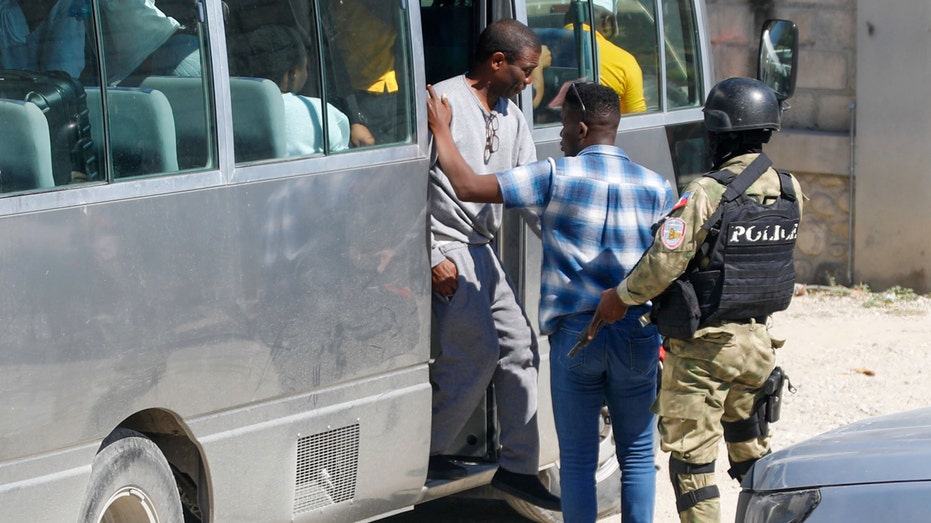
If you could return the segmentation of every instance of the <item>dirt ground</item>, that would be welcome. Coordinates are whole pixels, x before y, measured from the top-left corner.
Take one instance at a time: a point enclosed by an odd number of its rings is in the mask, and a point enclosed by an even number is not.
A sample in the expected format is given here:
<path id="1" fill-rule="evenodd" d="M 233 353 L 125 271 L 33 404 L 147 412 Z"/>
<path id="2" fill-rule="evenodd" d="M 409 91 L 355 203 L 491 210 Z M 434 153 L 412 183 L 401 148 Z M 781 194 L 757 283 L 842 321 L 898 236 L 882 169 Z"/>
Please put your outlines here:
<path id="1" fill-rule="evenodd" d="M 784 368 L 797 390 L 795 394 L 785 394 L 781 420 L 771 426 L 773 449 L 779 449 L 834 428 L 862 419 L 931 405 L 931 387 L 928 383 L 931 372 L 931 299 L 901 290 L 875 294 L 861 289 L 806 287 L 804 293 L 796 296 L 788 309 L 773 316 L 770 331 L 775 337 L 788 340 L 777 352 L 777 363 Z M 387 520 L 394 522 L 527 522 L 500 500 L 477 500 L 452 497 L 423 504 L 413 511 Z M 668 455 L 661 452 L 656 456 L 658 466 L 655 523 L 678 523 L 671 483 L 668 478 Z M 718 459 L 717 476 L 722 495 L 722 523 L 734 522 L 739 485 L 728 477 L 726 451 L 722 443 Z M 621 523 L 620 515 L 604 518 L 600 523 Z"/>
<path id="2" fill-rule="evenodd" d="M 931 405 L 931 388 L 928 384 L 931 364 L 931 299 L 900 289 L 879 293 L 835 287 L 806 287 L 803 294 L 795 297 L 788 310 L 775 314 L 772 320 L 771 332 L 775 337 L 787 340 L 785 346 L 777 351 L 777 364 L 783 367 L 798 392 L 785 395 L 781 420 L 771 426 L 773 449 L 779 449 L 823 432 L 857 420 Z M 656 523 L 673 523 L 678 522 L 667 467 L 668 455 L 661 452 L 658 456 Z M 722 522 L 734 521 L 739 485 L 727 476 L 727 456 L 722 444 L 717 463 L 717 475 L 722 494 Z"/>

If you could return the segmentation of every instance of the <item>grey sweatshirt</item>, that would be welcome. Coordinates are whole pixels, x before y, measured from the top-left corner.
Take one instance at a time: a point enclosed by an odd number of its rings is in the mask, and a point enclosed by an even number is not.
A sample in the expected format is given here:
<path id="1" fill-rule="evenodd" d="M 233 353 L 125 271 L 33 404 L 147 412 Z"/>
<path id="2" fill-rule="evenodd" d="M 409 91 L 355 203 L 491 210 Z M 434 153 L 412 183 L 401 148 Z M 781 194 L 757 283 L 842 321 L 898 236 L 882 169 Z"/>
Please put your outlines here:
<path id="1" fill-rule="evenodd" d="M 439 96 L 446 95 L 452 110 L 451 130 L 456 146 L 466 161 L 477 174 L 492 175 L 536 160 L 536 153 L 531 130 L 518 106 L 509 99 L 501 98 L 492 113 L 487 112 L 481 102 L 467 83 L 464 74 L 435 84 L 434 89 Z M 445 258 L 438 249 L 438 241 L 449 240 L 472 244 L 486 244 L 493 240 L 501 225 L 502 209 L 501 204 L 487 204 L 463 202 L 456 197 L 455 192 L 436 159 L 435 149 L 430 174 L 429 195 L 429 208 L 431 215 L 431 266 L 435 267 Z M 497 120 L 497 149 L 486 159 L 486 126 L 492 116 Z"/>

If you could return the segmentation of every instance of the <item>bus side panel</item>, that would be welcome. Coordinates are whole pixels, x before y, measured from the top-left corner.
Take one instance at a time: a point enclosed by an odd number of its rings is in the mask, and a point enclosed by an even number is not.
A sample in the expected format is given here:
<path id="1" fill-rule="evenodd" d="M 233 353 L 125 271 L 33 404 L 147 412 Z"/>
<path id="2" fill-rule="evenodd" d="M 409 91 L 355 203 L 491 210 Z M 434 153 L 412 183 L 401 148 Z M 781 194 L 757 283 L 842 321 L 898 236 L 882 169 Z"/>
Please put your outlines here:
<path id="1" fill-rule="evenodd" d="M 396 373 L 358 381 L 308 394 L 204 418 L 193 423 L 192 427 L 208 456 L 207 472 L 211 477 L 228 479 L 213 482 L 214 519 L 218 521 L 355 521 L 413 505 L 420 497 L 426 473 L 427 453 L 419 451 L 429 447 L 431 392 L 426 365 Z"/>
<path id="2" fill-rule="evenodd" d="M 90 464 L 97 450 L 98 444 L 89 444 L 45 455 L 8 462 L 0 464 L 0 505 L 3 509 L 2 520 L 7 521 L 74 521 L 79 511 L 91 470 Z"/>
<path id="3" fill-rule="evenodd" d="M 2 276 L 7 291 L 0 298 L 0 317 L 5 318 L 0 386 L 7 408 L 0 412 L 0 446 L 5 460 L 100 438 L 131 413 L 147 408 L 164 408 L 186 417 L 299 392 L 424 362 L 428 359 L 429 305 L 426 259 L 424 176 L 410 176 L 424 165 L 420 162 L 365 172 L 357 171 L 206 190 L 4 218 L 0 233 Z"/>
<path id="4" fill-rule="evenodd" d="M 7 325 L 0 352 L 0 391 L 7 406 L 0 413 L 2 460 L 41 455 L 44 451 L 97 441 L 130 415 L 150 407 L 171 411 L 185 419 L 426 364 L 429 353 L 429 273 L 425 252 L 425 165 L 419 160 L 385 167 L 204 190 L 6 217 L 0 230 L 2 280 L 7 291 L 0 297 L 0 315 Z M 398 430 L 399 441 L 410 442 L 428 431 L 430 405 L 418 410 L 420 420 Z M 215 476 L 216 481 L 237 481 L 241 478 Z M 410 471 L 384 470 L 390 476 Z M 428 387 L 425 373 L 419 383 Z"/>

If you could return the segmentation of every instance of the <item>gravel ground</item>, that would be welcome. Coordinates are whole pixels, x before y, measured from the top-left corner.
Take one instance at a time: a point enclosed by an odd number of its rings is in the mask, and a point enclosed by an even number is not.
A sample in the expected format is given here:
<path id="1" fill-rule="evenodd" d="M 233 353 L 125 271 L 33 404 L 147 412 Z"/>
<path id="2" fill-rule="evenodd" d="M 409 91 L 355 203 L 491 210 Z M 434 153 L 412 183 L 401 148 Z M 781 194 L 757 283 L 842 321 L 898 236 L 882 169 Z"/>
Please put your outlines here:
<path id="1" fill-rule="evenodd" d="M 787 340 L 785 346 L 777 351 L 777 364 L 783 367 L 797 391 L 796 395 L 786 393 L 780 421 L 771 427 L 773 449 L 779 449 L 834 428 L 862 419 L 931 405 L 931 388 L 928 384 L 931 364 L 931 298 L 917 296 L 905 289 L 878 293 L 835 287 L 802 287 L 787 310 L 774 315 L 770 331 L 775 337 Z M 656 523 L 674 523 L 678 521 L 667 471 L 668 455 L 661 452 L 658 456 Z M 722 494 L 722 522 L 733 521 L 739 485 L 727 476 L 727 456 L 722 444 L 717 463 L 717 475 Z"/>

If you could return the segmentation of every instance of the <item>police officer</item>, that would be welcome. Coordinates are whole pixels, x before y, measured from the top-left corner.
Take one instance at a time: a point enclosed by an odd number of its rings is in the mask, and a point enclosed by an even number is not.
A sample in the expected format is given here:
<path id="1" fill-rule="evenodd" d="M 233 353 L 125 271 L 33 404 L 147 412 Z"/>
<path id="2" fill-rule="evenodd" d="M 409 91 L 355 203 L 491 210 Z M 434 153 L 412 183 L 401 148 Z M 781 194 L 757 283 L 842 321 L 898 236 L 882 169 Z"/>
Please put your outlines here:
<path id="1" fill-rule="evenodd" d="M 793 176 L 773 170 L 761 147 L 780 126 L 781 106 L 772 90 L 760 81 L 733 77 L 717 84 L 710 92 L 703 111 L 715 170 L 689 184 L 668 216 L 655 227 L 653 244 L 618 287 L 604 291 L 590 329 L 590 337 L 601 320 L 610 323 L 624 316 L 628 307 L 654 300 L 652 318 L 663 335 L 666 354 L 661 390 L 652 408 L 658 415 L 663 450 L 670 453 L 670 472 L 681 522 L 720 522 L 719 494 L 714 473 L 720 437 L 725 437 L 732 476 L 740 481 L 755 461 L 769 452 L 766 407 L 774 408 L 782 385 L 773 350 L 783 343 L 770 337 L 766 324 L 768 315 L 789 305 L 794 284 L 793 250 L 802 208 L 802 191 Z M 768 219 L 764 210 L 776 211 Z"/>

